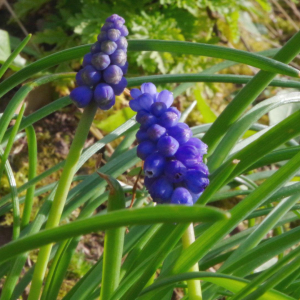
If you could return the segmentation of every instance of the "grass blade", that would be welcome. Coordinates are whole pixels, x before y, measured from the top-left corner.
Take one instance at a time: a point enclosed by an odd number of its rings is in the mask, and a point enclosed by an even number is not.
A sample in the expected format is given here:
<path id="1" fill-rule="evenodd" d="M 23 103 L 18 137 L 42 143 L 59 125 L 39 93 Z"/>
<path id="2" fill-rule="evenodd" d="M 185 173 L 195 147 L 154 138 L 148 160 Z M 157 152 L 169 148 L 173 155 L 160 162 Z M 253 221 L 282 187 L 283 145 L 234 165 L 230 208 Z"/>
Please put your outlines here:
<path id="1" fill-rule="evenodd" d="M 10 65 L 17 56 L 23 49 L 29 41 L 32 35 L 30 33 L 15 49 L 3 64 L 0 69 L 0 79 L 9 67 Z"/>

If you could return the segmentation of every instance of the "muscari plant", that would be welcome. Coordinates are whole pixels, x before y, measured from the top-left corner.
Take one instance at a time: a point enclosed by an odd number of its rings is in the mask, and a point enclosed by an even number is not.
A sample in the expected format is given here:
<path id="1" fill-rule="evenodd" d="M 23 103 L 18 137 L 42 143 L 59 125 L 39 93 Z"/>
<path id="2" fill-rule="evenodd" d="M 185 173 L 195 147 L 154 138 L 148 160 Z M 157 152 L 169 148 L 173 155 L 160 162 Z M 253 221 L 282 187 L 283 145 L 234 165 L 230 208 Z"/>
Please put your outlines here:
<path id="1" fill-rule="evenodd" d="M 298 299 L 300 295 L 299 283 L 300 267 L 299 228 L 288 224 L 299 219 L 299 190 L 300 148 L 297 138 L 300 134 L 299 118 L 300 111 L 296 110 L 274 126 L 263 125 L 257 122 L 264 115 L 275 108 L 299 102 L 300 95 L 297 91 L 275 96 L 256 105 L 252 104 L 265 88 L 272 86 L 299 88 L 299 80 L 273 78 L 278 74 L 297 78 L 300 72 L 287 64 L 300 52 L 300 33 L 296 33 L 281 49 L 274 49 L 258 54 L 212 45 L 172 41 L 150 40 L 128 40 L 128 51 L 159 51 L 221 58 L 226 61 L 198 74 L 183 74 L 161 75 L 127 78 L 127 87 L 141 86 L 141 90 L 132 88 L 129 105 L 137 115 L 91 146 L 82 150 L 98 107 L 104 110 L 114 106 L 115 96 L 121 93 L 125 87 L 127 44 L 123 38 L 128 34 L 123 19 L 113 14 L 103 26 L 97 44 L 77 47 L 56 53 L 32 63 L 0 83 L 0 96 L 4 95 L 18 85 L 24 83 L 9 102 L 0 119 L 1 172 L 5 171 L 11 191 L 0 199 L 1 216 L 12 211 L 13 219 L 13 240 L 0 248 L 1 299 L 20 299 L 26 287 L 30 285 L 29 299 L 56 299 L 81 236 L 90 232 L 105 231 L 104 252 L 97 262 L 72 288 L 62 299 L 161 299 L 171 299 L 174 288 L 181 288 L 185 299 Z M 80 107 L 84 107 L 67 159 L 37 176 L 37 145 L 34 127 L 35 122 L 72 103 L 71 99 Z M 214 122 L 189 128 L 184 122 L 194 104 L 181 113 L 172 105 L 173 99 L 196 82 L 226 82 L 246 84 Z M 34 88 L 52 81 L 75 77 L 78 85 L 71 93 L 71 97 L 63 97 L 24 117 L 25 105 L 16 116 L 15 111 Z M 21 136 L 24 129 L 28 142 L 29 171 L 27 184 L 17 186 L 8 157 L 14 143 Z M 119 137 L 125 137 L 108 161 L 93 174 L 85 176 L 74 176 L 80 167 L 99 150 Z M 43 76 L 41 72 L 57 64 L 84 56 L 83 69 L 77 73 L 66 73 Z M 116 179 L 140 162 L 142 158 L 145 188 L 127 185 Z M 261 69 L 255 76 L 219 75 L 215 73 L 238 63 L 242 63 Z M 228 213 L 205 205 L 206 204 L 238 196 L 240 200 Z M 59 182 L 35 189 L 35 184 L 63 168 Z M 34 219 L 30 219 L 33 197 L 47 193 Z M 16 49 L 0 70 L 2 76 L 12 60 L 27 45 L 30 35 Z M 157 92 L 154 84 L 172 83 L 182 83 L 172 92 L 165 90 Z M 40 248 L 36 263 L 30 267 L 24 267 L 31 250 Z M 65 224 L 61 224 L 75 210 L 80 207 L 80 213 L 76 220 Z M 107 201 L 107 209 L 95 214 L 96 208 Z M 232 230 L 242 224 L 245 229 L 233 235 Z M 245 136 L 249 129 L 257 132 L 249 137 Z M 139 146 L 131 147 L 137 137 Z M 12 119 L 17 119 L 13 126 L 8 127 Z M 256 269 L 268 261 L 266 268 Z M 27 80 L 37 73 L 39 78 Z M 22 217 L 19 205 L 24 205 Z M 131 208 L 133 194 L 136 200 Z M 107 184 L 110 191 L 104 191 Z"/>

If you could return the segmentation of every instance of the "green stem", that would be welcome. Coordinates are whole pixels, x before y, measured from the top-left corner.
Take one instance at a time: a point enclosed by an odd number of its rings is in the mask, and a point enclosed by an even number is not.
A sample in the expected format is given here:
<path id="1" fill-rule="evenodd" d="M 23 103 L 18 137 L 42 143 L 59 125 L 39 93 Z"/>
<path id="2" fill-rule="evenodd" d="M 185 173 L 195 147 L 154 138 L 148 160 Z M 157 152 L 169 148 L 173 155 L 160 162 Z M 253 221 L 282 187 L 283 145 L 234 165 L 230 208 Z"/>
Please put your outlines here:
<path id="1" fill-rule="evenodd" d="M 109 299 L 118 286 L 120 279 L 120 273 L 123 250 L 124 241 L 125 227 L 117 227 L 119 228 L 106 230 L 104 243 L 103 262 L 102 279 L 100 296 L 100 300 L 104 300 Z M 98 173 L 100 177 L 106 180 L 110 187 L 110 192 L 107 209 L 109 213 L 116 210 L 125 209 L 125 197 L 124 192 L 121 186 L 118 181 L 111 176 L 106 175 L 101 173 Z"/>
<path id="2" fill-rule="evenodd" d="M 30 126 L 25 129 L 26 131 L 28 144 L 29 164 L 28 177 L 28 181 L 29 181 L 36 177 L 37 159 L 37 144 L 36 135 L 33 126 Z M 33 185 L 28 188 L 26 195 L 24 207 L 21 224 L 21 228 L 23 228 L 29 223 L 30 219 L 31 211 L 33 204 L 34 195 L 35 189 L 35 185 Z"/>
<path id="3" fill-rule="evenodd" d="M 192 280 L 187 280 L 188 290 L 188 296 L 189 300 L 202 300 L 201 284 L 200 280 L 194 279 Z M 182 241 L 183 249 L 187 249 L 195 240 L 194 228 L 192 222 L 184 233 L 182 237 Z M 199 266 L 197 262 L 196 264 L 192 266 L 189 270 L 189 272 L 199 272 Z"/>
<path id="4" fill-rule="evenodd" d="M 6 71 L 17 56 L 23 49 L 29 41 L 32 35 L 33 34 L 29 34 L 17 47 L 4 63 L 3 63 L 1 68 L 0 69 L 0 79 Z"/>
<path id="5" fill-rule="evenodd" d="M 93 103 L 86 107 L 84 111 L 75 134 L 61 177 L 59 182 L 46 225 L 47 229 L 58 226 L 72 180 L 73 177 L 76 171 L 76 166 L 79 159 L 92 122 L 97 109 L 96 103 Z M 43 280 L 47 266 L 49 257 L 52 248 L 52 244 L 44 246 L 40 251 L 34 273 L 31 288 L 28 299 L 31 300 L 38 300 L 40 294 Z"/>
<path id="6" fill-rule="evenodd" d="M 25 109 L 25 104 L 23 104 L 19 113 L 17 117 L 15 125 L 14 125 L 10 136 L 6 147 L 4 153 L 1 158 L 0 169 L 0 177 L 1 179 L 5 166 L 5 164 L 7 160 L 12 147 L 17 133 L 18 132 L 21 121 L 22 120 Z"/>

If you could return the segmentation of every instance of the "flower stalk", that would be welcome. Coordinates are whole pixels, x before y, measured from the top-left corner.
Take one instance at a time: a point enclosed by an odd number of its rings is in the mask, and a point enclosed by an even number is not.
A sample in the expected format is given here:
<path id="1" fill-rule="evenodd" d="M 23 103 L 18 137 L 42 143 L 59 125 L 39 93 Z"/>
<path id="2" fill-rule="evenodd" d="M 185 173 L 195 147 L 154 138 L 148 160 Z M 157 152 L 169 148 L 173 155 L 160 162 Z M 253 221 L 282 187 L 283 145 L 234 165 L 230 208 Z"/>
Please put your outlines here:
<path id="1" fill-rule="evenodd" d="M 66 161 L 65 166 L 60 179 L 50 212 L 48 220 L 46 224 L 46 229 L 52 228 L 58 226 L 72 180 L 76 171 L 76 166 L 79 159 L 91 125 L 93 121 L 97 108 L 97 104 L 93 102 L 85 108 L 78 126 Z M 49 258 L 52 247 L 52 245 L 48 245 L 41 248 L 40 251 L 34 272 L 31 288 L 28 299 L 31 300 L 35 300 L 39 299 L 40 293 Z"/>
<path id="2" fill-rule="evenodd" d="M 202 297 L 201 284 L 200 280 L 194 279 L 192 280 L 187 280 L 188 292 L 188 296 L 190 300 L 202 300 Z M 183 249 L 187 248 L 195 241 L 195 237 L 193 224 L 192 222 L 184 233 L 182 237 L 182 241 Z M 189 272 L 199 272 L 199 267 L 197 262 L 196 264 L 189 269 Z"/>

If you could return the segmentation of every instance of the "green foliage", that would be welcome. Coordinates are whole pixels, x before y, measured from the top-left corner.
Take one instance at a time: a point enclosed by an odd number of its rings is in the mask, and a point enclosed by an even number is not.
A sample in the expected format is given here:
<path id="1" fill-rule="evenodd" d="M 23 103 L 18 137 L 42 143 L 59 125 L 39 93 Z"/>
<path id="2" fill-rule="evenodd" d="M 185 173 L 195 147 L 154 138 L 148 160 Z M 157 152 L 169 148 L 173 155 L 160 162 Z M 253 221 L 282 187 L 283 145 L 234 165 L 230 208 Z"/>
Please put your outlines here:
<path id="1" fill-rule="evenodd" d="M 269 299 L 294 300 L 299 298 L 300 235 L 299 218 L 299 178 L 300 166 L 299 139 L 300 93 L 286 89 L 283 94 L 278 87 L 300 89 L 299 80 L 273 79 L 278 74 L 298 75 L 298 70 L 285 64 L 292 61 L 300 52 L 300 31 L 281 48 L 257 54 L 214 45 L 225 36 L 231 44 L 240 38 L 239 18 L 245 18 L 254 35 L 261 33 L 252 21 L 253 14 L 269 13 L 270 5 L 267 0 L 247 1 L 220 0 L 212 1 L 141 1 L 129 7 L 126 1 L 106 2 L 64 0 L 55 5 L 56 14 L 47 19 L 47 29 L 35 35 L 35 41 L 45 47 L 44 57 L 27 66 L 0 83 L 0 95 L 9 98 L 9 103 L 0 118 L 0 157 L 6 171 L 0 182 L 7 182 L 0 201 L 0 217 L 11 220 L 15 239 L 0 247 L 0 278 L 3 283 L 1 300 L 20 299 L 31 281 L 31 292 L 29 299 L 48 299 L 81 300 L 98 298 L 100 294 L 99 286 L 104 287 L 102 298 L 129 300 L 171 299 L 174 288 L 186 299 L 190 298 L 207 300 L 226 299 Z M 209 145 L 209 153 L 205 159 L 211 171 L 210 184 L 193 207 L 162 205 L 153 206 L 140 178 L 135 186 L 135 179 L 142 169 L 140 160 L 136 155 L 134 138 L 137 127 L 132 112 L 125 103 L 126 95 L 119 97 L 115 109 L 93 121 L 96 106 L 90 106 L 81 114 L 75 111 L 80 120 L 74 139 L 70 134 L 72 145 L 67 158 L 36 176 L 36 159 L 35 134 L 45 135 L 36 123 L 71 104 L 68 96 L 56 100 L 35 112 L 22 116 L 24 105 L 14 126 L 10 126 L 12 119 L 16 118 L 16 110 L 32 90 L 56 80 L 74 79 L 74 72 L 40 76 L 43 71 L 62 62 L 66 67 L 71 60 L 80 59 L 89 49 L 88 45 L 58 51 L 62 48 L 84 42 L 93 42 L 100 25 L 112 9 L 127 16 L 132 38 L 129 42 L 129 55 L 133 66 L 128 77 L 128 88 L 151 80 L 157 84 L 182 83 L 174 92 L 177 97 L 198 81 L 192 95 L 196 100 L 181 114 L 184 120 L 192 110 L 199 110 L 208 124 L 197 125 L 191 128 L 195 137 L 202 137 Z M 81 235 L 99 232 L 101 246 L 106 232 L 104 252 L 95 255 L 97 262 L 92 264 L 85 261 L 85 255 L 76 251 Z M 211 84 L 215 82 L 246 84 L 238 93 L 235 86 L 231 87 L 232 94 L 223 92 L 231 101 L 222 112 L 216 113 L 206 95 L 216 96 L 222 91 Z M 15 141 L 22 138 L 20 144 L 26 144 L 24 128 L 27 134 L 28 168 L 22 168 L 22 176 L 29 180 L 20 187 L 13 162 Z M 226 71 L 238 63 L 261 69 L 255 76 L 227 75 Z M 16 6 L 22 17 L 29 16 L 39 7 L 48 7 L 45 1 L 31 3 L 21 0 Z M 39 207 L 34 207 L 35 217 L 30 220 L 28 211 L 18 236 L 23 203 L 31 209 L 33 197 L 41 199 Z M 195 242 L 180 244 L 180 239 L 191 221 L 198 223 L 195 227 Z M 87 140 L 91 123 L 109 134 L 90 145 L 91 134 Z M 0 52 L 11 58 L 7 32 L 0 32 L 3 43 Z M 91 158 L 105 147 L 105 163 L 98 165 Z M 152 76 L 131 76 L 146 72 L 169 73 Z M 79 279 L 70 290 L 66 287 L 69 279 Z M 36 253 L 27 252 L 42 247 L 36 264 Z M 256 133 L 248 138 L 243 135 L 250 129 Z M 191 267 L 199 265 L 202 271 L 190 272 Z M 213 34 L 216 27 L 222 28 L 222 35 Z M 230 60 L 207 68 L 220 59 Z M 211 205 L 221 206 L 224 210 L 208 207 L 207 202 Z M 129 208 L 133 193 L 135 197 L 133 208 Z M 23 267 L 30 257 L 33 265 Z M 201 278 L 203 295 L 198 291 Z M 235 66 L 235 71 L 244 72 L 240 66 Z M 21 46 L 15 48 L 19 54 L 26 41 Z M 8 97 L 13 89 L 17 90 L 12 98 Z M 200 74 L 182 74 L 203 70 Z M 270 85 L 275 86 L 268 89 L 268 93 L 261 92 Z M 49 138 L 46 142 L 53 146 L 54 141 Z M 65 109 L 64 118 L 71 120 Z M 275 56 L 276 61 L 263 55 Z M 92 169 L 87 171 L 87 160 Z M 108 182 L 110 192 L 105 190 Z M 47 52 L 56 52 L 49 57 Z M 182 101 L 179 105 L 189 106 Z M 165 39 L 160 41 L 148 39 Z M 32 282 L 33 267 L 35 271 Z"/>

